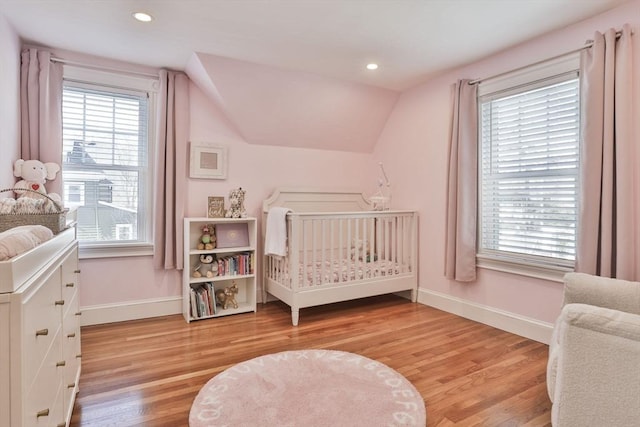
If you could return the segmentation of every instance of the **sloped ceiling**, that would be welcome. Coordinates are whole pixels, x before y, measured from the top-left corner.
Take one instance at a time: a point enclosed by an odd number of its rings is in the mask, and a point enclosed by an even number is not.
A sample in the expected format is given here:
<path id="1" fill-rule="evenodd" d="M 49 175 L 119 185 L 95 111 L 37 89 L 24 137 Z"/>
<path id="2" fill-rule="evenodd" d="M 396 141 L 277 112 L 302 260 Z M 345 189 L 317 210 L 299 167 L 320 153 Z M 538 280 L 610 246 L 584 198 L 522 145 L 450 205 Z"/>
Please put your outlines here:
<path id="1" fill-rule="evenodd" d="M 185 70 L 191 79 L 225 114 L 238 133 L 250 144 L 270 145 L 361 152 L 372 152 L 379 136 L 399 96 L 399 92 L 378 87 L 326 77 L 313 73 L 289 70 L 202 53 L 194 53 L 189 60 Z"/>

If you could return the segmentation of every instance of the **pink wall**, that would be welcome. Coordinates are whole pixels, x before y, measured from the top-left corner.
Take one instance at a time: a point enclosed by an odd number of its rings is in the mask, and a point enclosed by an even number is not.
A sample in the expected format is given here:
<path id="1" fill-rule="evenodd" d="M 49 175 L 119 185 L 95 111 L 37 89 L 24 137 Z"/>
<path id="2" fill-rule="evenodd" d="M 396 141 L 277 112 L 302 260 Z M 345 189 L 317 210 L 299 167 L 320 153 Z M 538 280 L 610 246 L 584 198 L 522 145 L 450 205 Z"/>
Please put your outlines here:
<path id="1" fill-rule="evenodd" d="M 462 78 L 479 78 L 500 73 L 579 48 L 596 30 L 603 31 L 611 27 L 620 29 L 624 23 L 631 23 L 637 35 L 640 28 L 640 0 L 635 0 L 606 13 L 529 42 L 466 67 L 454 70 L 402 94 L 380 138 L 374 153 L 374 161 L 383 160 L 393 185 L 393 205 L 418 209 L 420 213 L 420 288 L 546 322 L 552 322 L 558 315 L 562 297 L 562 284 L 558 283 L 489 270 L 480 270 L 478 280 L 470 285 L 444 279 L 444 255 L 448 140 L 451 122 L 452 96 L 451 88 L 456 80 Z M 635 35 L 635 57 L 637 70 L 634 90 L 637 95 L 640 82 L 640 43 Z M 636 117 L 638 117 L 640 101 L 636 101 Z"/>
<path id="2" fill-rule="evenodd" d="M 1 14 L 0 17 L 0 127 L 1 131 L 0 140 L 0 146 L 3 154 L 0 158 L 0 189 L 12 187 L 16 180 L 13 174 L 13 162 L 20 156 L 20 105 L 19 84 L 20 62 L 20 41 L 16 33 Z M 11 193 L 0 193 L 0 197 L 6 197 Z"/>

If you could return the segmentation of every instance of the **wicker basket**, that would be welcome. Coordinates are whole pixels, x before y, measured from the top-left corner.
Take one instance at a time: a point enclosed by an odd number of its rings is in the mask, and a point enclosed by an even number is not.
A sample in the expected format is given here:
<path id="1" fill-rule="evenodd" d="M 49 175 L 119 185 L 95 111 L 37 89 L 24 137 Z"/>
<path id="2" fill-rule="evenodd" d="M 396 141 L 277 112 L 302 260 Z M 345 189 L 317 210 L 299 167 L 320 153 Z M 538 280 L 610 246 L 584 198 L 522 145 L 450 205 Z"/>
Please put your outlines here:
<path id="1" fill-rule="evenodd" d="M 58 234 L 66 228 L 66 215 L 68 210 L 61 207 L 57 202 L 47 195 L 30 189 L 16 188 L 0 190 L 0 193 L 10 191 L 29 191 L 40 195 L 50 200 L 58 210 L 57 212 L 46 213 L 12 214 L 0 214 L 0 232 L 7 230 L 14 227 L 26 225 L 42 225 L 52 230 L 53 234 Z"/>

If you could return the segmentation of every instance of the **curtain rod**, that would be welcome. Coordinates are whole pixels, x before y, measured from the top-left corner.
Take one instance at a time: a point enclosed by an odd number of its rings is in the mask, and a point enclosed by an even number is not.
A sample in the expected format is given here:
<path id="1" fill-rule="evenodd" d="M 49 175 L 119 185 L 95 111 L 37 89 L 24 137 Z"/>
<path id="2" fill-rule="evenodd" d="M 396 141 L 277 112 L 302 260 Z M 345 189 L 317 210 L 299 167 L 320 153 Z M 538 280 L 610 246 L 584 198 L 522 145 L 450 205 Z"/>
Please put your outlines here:
<path id="1" fill-rule="evenodd" d="M 534 66 L 538 65 L 576 53 L 593 46 L 594 41 L 590 39 L 585 41 L 585 45 L 577 49 L 557 55 L 553 57 L 542 60 L 520 67 L 507 71 L 493 75 L 488 77 L 477 79 L 468 82 L 469 85 L 478 84 L 484 81 L 493 79 Z M 622 31 L 616 31 L 616 39 L 620 38 L 622 34 Z"/>
<path id="2" fill-rule="evenodd" d="M 79 62 L 71 61 L 54 57 L 50 57 L 51 62 L 55 62 L 89 69 L 100 70 L 114 72 L 118 73 L 144 77 L 159 78 L 159 74 L 155 74 L 132 71 L 109 67 L 105 67 L 97 66 Z"/>

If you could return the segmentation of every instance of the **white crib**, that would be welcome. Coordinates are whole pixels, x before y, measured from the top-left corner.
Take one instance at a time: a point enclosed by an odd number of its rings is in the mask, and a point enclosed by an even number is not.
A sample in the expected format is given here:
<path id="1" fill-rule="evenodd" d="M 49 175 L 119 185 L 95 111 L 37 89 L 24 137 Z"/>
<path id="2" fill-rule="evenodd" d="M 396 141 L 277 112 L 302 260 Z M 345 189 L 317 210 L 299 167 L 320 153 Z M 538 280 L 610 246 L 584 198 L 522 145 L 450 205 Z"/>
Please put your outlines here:
<path id="1" fill-rule="evenodd" d="M 267 292 L 291 307 L 293 326 L 298 324 L 300 308 L 308 307 L 401 291 L 411 291 L 411 300 L 415 303 L 417 296 L 417 213 L 413 211 L 370 211 L 370 205 L 362 194 L 357 192 L 289 189 L 277 189 L 263 204 L 263 238 L 265 233 L 267 214 L 272 207 L 285 207 L 292 210 L 287 216 L 286 222 L 287 238 L 287 252 L 285 257 L 270 255 L 264 257 L 263 301 L 267 301 Z"/>

